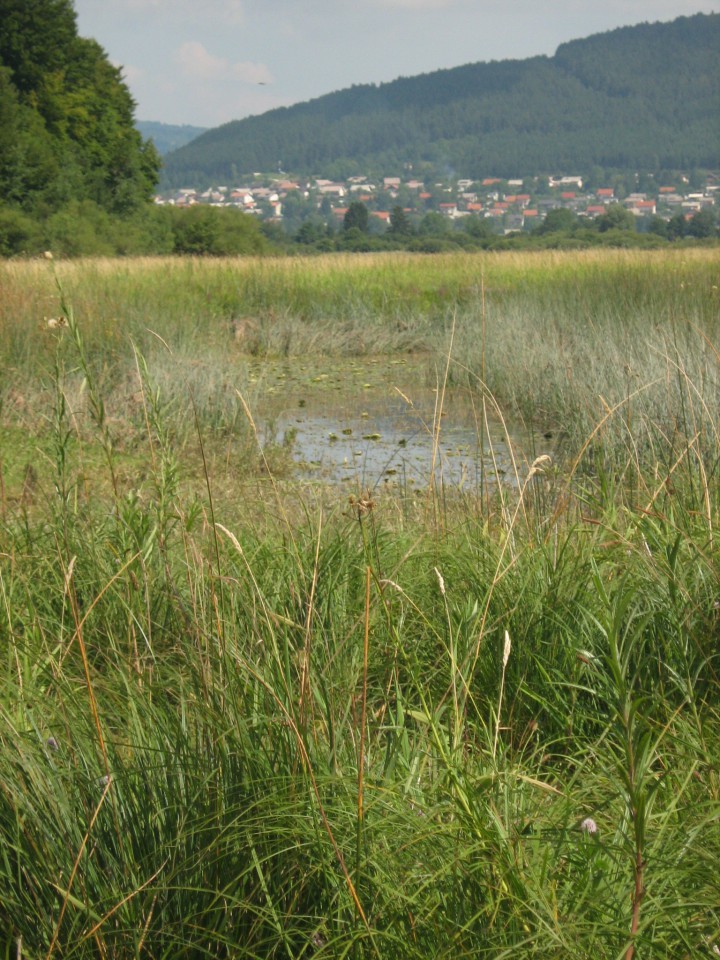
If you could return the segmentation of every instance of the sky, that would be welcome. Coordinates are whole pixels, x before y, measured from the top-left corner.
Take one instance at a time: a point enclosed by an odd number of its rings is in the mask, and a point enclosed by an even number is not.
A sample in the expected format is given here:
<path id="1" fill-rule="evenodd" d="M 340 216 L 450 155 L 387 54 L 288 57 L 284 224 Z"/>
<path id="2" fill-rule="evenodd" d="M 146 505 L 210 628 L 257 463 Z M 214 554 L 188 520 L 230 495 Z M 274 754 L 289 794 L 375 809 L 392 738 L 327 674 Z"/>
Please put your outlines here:
<path id="1" fill-rule="evenodd" d="M 75 0 L 79 35 L 97 40 L 113 62 L 120 67 L 136 103 L 136 119 L 211 127 L 363 83 L 377 83 L 479 61 L 521 59 L 540 54 L 552 55 L 560 43 L 623 26 L 718 11 L 720 0 L 485 0 Z"/>

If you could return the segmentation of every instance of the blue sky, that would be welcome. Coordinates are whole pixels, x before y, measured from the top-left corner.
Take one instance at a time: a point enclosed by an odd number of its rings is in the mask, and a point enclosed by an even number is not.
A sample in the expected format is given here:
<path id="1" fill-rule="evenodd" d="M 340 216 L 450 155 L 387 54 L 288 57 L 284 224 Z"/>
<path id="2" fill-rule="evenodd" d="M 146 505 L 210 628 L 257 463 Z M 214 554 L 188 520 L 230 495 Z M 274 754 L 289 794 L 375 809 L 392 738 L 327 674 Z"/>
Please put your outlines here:
<path id="1" fill-rule="evenodd" d="M 720 3 L 698 0 L 506 0 L 75 0 L 79 34 L 98 40 L 113 62 L 123 67 L 125 78 L 137 103 L 136 118 L 210 127 L 311 98 L 358 83 L 376 83 L 471 62 L 523 58 L 538 54 L 552 55 L 560 42 L 640 22 L 670 21 L 678 16 L 718 11 Z"/>

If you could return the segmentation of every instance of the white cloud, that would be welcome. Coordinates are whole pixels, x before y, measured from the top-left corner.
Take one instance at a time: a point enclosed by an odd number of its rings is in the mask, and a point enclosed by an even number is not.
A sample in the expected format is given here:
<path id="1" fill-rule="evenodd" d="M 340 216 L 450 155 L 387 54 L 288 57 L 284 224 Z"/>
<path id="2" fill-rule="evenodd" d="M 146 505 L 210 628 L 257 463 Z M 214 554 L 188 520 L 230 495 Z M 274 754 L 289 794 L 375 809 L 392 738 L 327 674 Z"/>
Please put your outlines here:
<path id="1" fill-rule="evenodd" d="M 183 74 L 204 80 L 215 80 L 227 72 L 228 63 L 225 59 L 216 57 L 209 53 L 202 43 L 195 41 L 187 41 L 177 51 L 174 58 L 176 63 L 181 67 Z"/>
<path id="2" fill-rule="evenodd" d="M 225 79 L 234 79 L 247 84 L 270 83 L 273 78 L 266 64 L 245 61 L 233 63 L 226 59 L 212 55 L 200 41 L 187 41 L 177 50 L 174 58 L 184 75 L 204 82 L 213 83 Z"/>

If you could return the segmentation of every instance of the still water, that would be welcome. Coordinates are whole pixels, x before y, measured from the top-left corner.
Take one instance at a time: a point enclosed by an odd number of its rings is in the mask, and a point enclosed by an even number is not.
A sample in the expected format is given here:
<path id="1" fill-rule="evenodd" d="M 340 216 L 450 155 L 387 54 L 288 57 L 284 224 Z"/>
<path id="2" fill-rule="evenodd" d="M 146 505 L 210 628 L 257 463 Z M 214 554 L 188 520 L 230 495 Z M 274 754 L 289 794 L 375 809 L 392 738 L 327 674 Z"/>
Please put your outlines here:
<path id="1" fill-rule="evenodd" d="M 508 433 L 497 418 L 483 431 L 481 411 L 474 410 L 467 400 L 450 393 L 445 398 L 442 417 L 436 415 L 435 396 L 425 391 L 419 397 L 417 391 L 411 404 L 396 392 L 382 398 L 366 396 L 361 403 L 328 403 L 281 414 L 274 425 L 278 436 L 292 440 L 292 454 L 299 476 L 373 489 L 382 484 L 403 487 L 427 485 L 430 479 L 460 488 L 469 488 L 501 482 L 516 483 L 518 473 L 522 476 L 532 440 L 525 431 L 514 429 Z"/>
<path id="2" fill-rule="evenodd" d="M 443 390 L 424 360 L 371 359 L 332 363 L 328 370 L 322 361 L 258 367 L 257 379 L 264 395 L 261 440 L 287 444 L 296 465 L 296 474 L 303 478 L 374 489 L 383 484 L 405 488 L 425 486 L 434 477 L 437 482 L 468 489 L 500 483 L 515 484 L 526 472 L 528 462 L 541 453 L 550 453 L 549 443 L 521 426 L 504 424 L 498 415 L 483 417 L 482 403 L 476 392 L 458 388 Z M 427 386 L 435 380 L 437 387 Z"/>

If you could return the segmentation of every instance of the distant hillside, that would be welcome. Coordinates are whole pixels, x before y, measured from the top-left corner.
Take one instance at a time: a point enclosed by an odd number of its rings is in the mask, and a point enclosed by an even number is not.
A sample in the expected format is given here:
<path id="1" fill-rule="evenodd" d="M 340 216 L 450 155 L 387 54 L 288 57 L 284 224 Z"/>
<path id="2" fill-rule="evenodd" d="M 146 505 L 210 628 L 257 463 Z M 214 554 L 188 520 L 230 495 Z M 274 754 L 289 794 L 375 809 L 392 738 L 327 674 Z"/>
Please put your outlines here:
<path id="1" fill-rule="evenodd" d="M 207 128 L 188 125 L 174 125 L 151 121 L 136 121 L 135 126 L 144 139 L 151 139 L 159 153 L 163 155 L 182 147 L 207 130 Z"/>
<path id="2" fill-rule="evenodd" d="M 490 174 L 507 177 L 559 171 L 586 171 L 593 167 L 652 170 L 717 166 L 720 141 L 720 93 L 718 61 L 720 46 L 720 14 L 696 15 L 668 23 L 640 24 L 560 45 L 553 57 L 472 64 L 377 85 L 362 85 L 212 129 L 166 157 L 161 183 L 167 186 L 234 182 L 250 171 L 283 169 L 291 173 L 342 176 L 399 172 L 410 163 L 417 170 L 426 165 L 472 179 Z"/>

